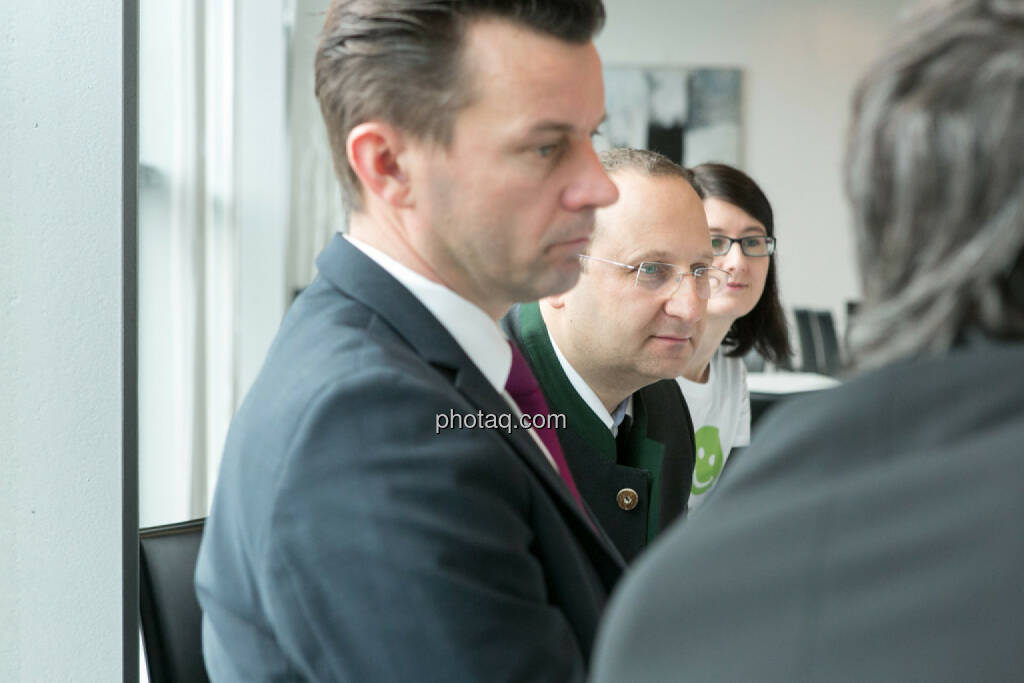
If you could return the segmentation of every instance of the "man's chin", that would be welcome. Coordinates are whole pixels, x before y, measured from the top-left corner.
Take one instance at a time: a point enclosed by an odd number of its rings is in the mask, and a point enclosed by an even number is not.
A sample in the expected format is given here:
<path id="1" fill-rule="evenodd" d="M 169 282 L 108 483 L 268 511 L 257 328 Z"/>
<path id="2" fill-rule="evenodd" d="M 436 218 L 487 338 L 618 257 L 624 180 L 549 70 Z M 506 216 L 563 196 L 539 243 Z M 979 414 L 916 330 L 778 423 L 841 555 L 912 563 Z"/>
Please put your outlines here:
<path id="1" fill-rule="evenodd" d="M 689 342 L 682 344 L 672 344 L 671 348 L 663 349 L 654 357 L 650 358 L 650 362 L 647 367 L 647 375 L 656 379 L 672 379 L 683 375 L 693 355 L 693 345 Z"/>
<path id="2" fill-rule="evenodd" d="M 578 259 L 574 259 L 572 263 L 566 263 L 551 267 L 544 272 L 535 276 L 528 281 L 522 283 L 521 288 L 527 297 L 518 299 L 520 301 L 531 301 L 565 293 L 574 287 L 580 279 L 581 269 Z"/>

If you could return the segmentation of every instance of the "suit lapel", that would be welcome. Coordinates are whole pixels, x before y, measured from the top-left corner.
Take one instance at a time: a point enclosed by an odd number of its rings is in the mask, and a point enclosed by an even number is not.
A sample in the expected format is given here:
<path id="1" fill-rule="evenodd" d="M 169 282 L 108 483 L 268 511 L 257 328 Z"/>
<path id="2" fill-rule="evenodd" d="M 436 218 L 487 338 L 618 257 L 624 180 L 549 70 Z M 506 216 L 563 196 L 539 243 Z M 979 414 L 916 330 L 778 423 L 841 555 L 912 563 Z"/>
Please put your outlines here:
<path id="1" fill-rule="evenodd" d="M 340 235 L 336 235 L 316 260 L 320 274 L 337 288 L 374 311 L 419 355 L 439 370 L 474 407 L 488 415 L 510 414 L 512 421 L 516 419 L 511 407 L 495 390 L 446 329 L 414 295 L 376 263 Z M 514 429 L 508 431 L 497 429 L 516 452 L 520 455 L 548 488 L 584 537 L 595 538 L 594 530 L 554 468 L 526 430 Z M 601 548 L 617 557 L 617 552 L 605 538 L 601 538 Z"/>
<path id="2" fill-rule="evenodd" d="M 507 431 L 499 429 L 500 433 L 525 460 L 552 492 L 568 515 L 572 517 L 577 525 L 592 536 L 594 530 L 558 473 L 533 439 L 528 430 L 514 429 Z M 493 388 L 476 368 L 472 366 L 459 372 L 455 379 L 454 385 L 471 403 L 485 414 L 501 415 L 509 414 L 514 423 L 518 419 L 504 397 L 496 393 Z"/>
<path id="3" fill-rule="evenodd" d="M 643 448 L 647 451 L 660 450 L 660 515 L 657 528 L 664 529 L 674 520 L 686 511 L 695 459 L 692 422 L 684 399 L 677 383 L 673 379 L 652 384 L 637 393 L 637 403 L 644 413 L 645 437 Z M 687 482 L 682 487 L 679 482 Z"/>
<path id="4" fill-rule="evenodd" d="M 588 448 L 588 456 L 600 458 L 612 463 L 617 459 L 615 441 L 608 429 L 573 388 L 565 374 L 555 353 L 537 303 L 516 304 L 503 321 L 504 328 L 526 357 L 542 389 L 550 411 L 567 415 L 567 429 L 583 440 Z M 559 438 L 567 457 L 572 457 L 579 448 L 565 440 L 564 435 L 560 430 Z M 619 553 L 612 540 L 598 522 L 598 533 L 605 545 Z M 598 519 L 588 506 L 588 514 L 593 521 Z"/>

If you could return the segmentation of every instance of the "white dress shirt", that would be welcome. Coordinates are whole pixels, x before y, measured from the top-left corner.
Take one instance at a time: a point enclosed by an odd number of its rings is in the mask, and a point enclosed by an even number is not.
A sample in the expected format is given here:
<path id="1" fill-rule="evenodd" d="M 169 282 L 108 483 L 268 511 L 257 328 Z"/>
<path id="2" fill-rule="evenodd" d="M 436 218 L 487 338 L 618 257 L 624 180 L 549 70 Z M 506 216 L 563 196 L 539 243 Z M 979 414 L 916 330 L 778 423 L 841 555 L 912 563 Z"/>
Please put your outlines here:
<path id="1" fill-rule="evenodd" d="M 619 427 L 627 413 L 631 418 L 633 414 L 633 395 L 631 394 L 617 406 L 614 412 L 609 412 L 597 395 L 572 366 L 560 350 L 554 339 L 548 330 L 549 338 L 557 358 L 571 385 L 592 411 L 605 425 L 610 431 L 613 437 L 617 436 Z"/>

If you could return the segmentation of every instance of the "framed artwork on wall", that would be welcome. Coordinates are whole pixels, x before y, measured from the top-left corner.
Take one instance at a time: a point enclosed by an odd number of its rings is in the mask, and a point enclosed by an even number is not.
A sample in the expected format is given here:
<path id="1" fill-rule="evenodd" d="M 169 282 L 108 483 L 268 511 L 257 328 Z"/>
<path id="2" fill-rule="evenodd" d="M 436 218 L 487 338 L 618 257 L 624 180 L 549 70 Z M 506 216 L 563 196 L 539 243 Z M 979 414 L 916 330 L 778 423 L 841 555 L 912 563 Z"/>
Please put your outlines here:
<path id="1" fill-rule="evenodd" d="M 604 68 L 607 120 L 595 145 L 599 148 L 628 146 L 656 150 L 683 166 L 691 166 L 712 160 L 738 166 L 742 166 L 741 90 L 742 72 L 737 68 L 700 68 L 612 66 Z"/>

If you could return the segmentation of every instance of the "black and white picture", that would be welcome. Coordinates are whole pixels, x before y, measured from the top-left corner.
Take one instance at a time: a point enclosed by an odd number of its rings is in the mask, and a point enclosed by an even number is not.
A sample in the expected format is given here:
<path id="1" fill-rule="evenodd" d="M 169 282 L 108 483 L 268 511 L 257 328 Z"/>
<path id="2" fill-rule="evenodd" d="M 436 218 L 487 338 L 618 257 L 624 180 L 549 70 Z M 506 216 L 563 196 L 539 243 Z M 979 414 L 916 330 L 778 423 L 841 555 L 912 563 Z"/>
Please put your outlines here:
<path id="1" fill-rule="evenodd" d="M 595 145 L 599 148 L 626 146 L 656 150 L 686 167 L 709 161 L 715 161 L 737 165 L 741 165 L 741 71 L 736 68 L 669 68 L 609 67 L 604 70 L 606 94 L 607 120 Z"/>

